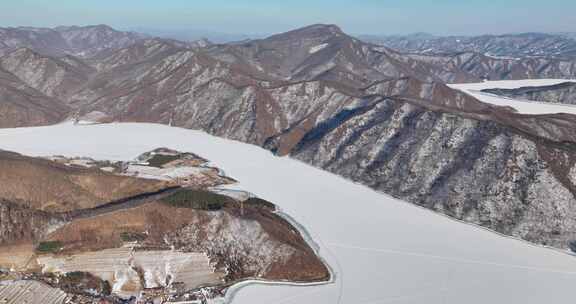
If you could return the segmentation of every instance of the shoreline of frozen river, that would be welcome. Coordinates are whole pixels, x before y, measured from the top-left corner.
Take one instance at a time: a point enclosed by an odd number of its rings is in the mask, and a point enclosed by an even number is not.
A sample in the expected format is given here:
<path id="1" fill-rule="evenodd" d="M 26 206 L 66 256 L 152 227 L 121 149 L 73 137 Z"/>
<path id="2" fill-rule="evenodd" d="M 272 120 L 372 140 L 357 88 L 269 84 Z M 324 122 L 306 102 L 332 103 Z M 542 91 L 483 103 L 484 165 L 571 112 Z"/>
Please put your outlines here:
<path id="1" fill-rule="evenodd" d="M 272 202 L 309 232 L 310 236 L 320 247 L 320 253 L 335 270 L 335 284 L 308 286 L 273 285 L 250 282 L 235 287 L 233 304 L 273 304 L 303 303 L 318 304 L 351 303 L 357 304 L 410 303 L 549 303 L 566 302 L 573 298 L 571 290 L 576 282 L 576 259 L 570 255 L 499 235 L 472 225 L 466 225 L 430 211 L 395 199 L 335 175 L 286 157 L 277 157 L 268 151 L 255 146 L 212 136 L 202 132 L 153 124 L 129 123 L 77 126 L 67 123 L 52 126 L 14 129 L 0 129 L 0 148 L 33 156 L 84 156 L 97 159 L 128 160 L 160 146 L 198 154 L 224 170 L 230 176 L 240 181 L 241 188 Z"/>
<path id="2" fill-rule="evenodd" d="M 538 87 L 555 85 L 567 82 L 576 82 L 576 79 L 526 79 L 524 80 L 512 80 L 488 81 L 477 83 L 468 83 L 448 84 L 449 87 L 463 92 L 483 102 L 501 106 L 508 106 L 514 108 L 518 113 L 527 114 L 547 114 L 566 113 L 576 115 L 576 105 L 556 103 L 549 103 L 534 101 L 519 99 L 515 99 L 482 92 L 482 90 L 489 89 L 517 89 L 523 87 Z"/>

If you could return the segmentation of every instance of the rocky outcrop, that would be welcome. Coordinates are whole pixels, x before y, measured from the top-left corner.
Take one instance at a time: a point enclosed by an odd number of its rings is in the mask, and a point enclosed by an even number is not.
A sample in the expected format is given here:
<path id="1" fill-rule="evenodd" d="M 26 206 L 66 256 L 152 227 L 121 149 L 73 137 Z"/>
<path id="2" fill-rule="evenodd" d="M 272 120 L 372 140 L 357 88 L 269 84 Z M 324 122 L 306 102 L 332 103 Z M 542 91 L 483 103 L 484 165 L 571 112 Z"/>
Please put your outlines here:
<path id="1" fill-rule="evenodd" d="M 258 278 L 276 281 L 310 282 L 326 280 L 329 275 L 325 266 L 315 255 L 314 251 L 308 246 L 298 231 L 294 228 L 287 221 L 265 209 L 253 208 L 248 208 L 241 210 L 234 210 L 227 212 L 198 214 L 191 218 L 191 222 L 167 236 L 168 242 L 173 246 L 187 251 L 198 252 L 207 252 L 227 273 L 227 280 L 232 282 L 249 278 Z"/>
<path id="2" fill-rule="evenodd" d="M 16 203 L 0 198 L 0 245 L 6 245 L 17 242 L 34 242 L 39 240 L 53 229 L 61 225 L 65 222 L 62 218 L 48 213 L 24 207 L 20 203 Z"/>

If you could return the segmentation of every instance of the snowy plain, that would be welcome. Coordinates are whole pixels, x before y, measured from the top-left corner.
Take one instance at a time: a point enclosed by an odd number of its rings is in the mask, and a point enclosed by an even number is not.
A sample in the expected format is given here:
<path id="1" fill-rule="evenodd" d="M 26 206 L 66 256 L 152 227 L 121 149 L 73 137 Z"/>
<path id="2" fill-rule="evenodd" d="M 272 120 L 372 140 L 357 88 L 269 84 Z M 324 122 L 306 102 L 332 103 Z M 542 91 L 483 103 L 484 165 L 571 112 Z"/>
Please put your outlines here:
<path id="1" fill-rule="evenodd" d="M 520 113 L 527 114 L 544 114 L 563 113 L 576 114 L 576 105 L 556 104 L 517 99 L 513 99 L 499 96 L 492 94 L 480 92 L 481 90 L 488 89 L 515 89 L 523 87 L 534 87 L 555 85 L 566 82 L 576 82 L 574 79 L 527 79 L 525 80 L 516 80 L 488 81 L 477 83 L 447 84 L 450 87 L 462 91 L 484 102 L 496 105 L 505 106 L 510 106 Z"/>
<path id="2" fill-rule="evenodd" d="M 212 136 L 202 132 L 152 124 L 131 123 L 75 126 L 69 122 L 53 126 L 12 129 L 0 129 L 0 148 L 35 156 L 63 155 L 68 156 L 85 156 L 97 159 L 120 160 L 131 160 L 142 153 L 161 147 L 196 153 L 224 170 L 226 174 L 240 181 L 239 186 L 279 205 L 282 210 L 305 228 L 320 249 L 320 253 L 334 270 L 337 279 L 332 284 L 313 286 L 295 286 L 267 284 L 245 284 L 233 295 L 232 304 L 331 304 L 430 303 L 434 304 L 491 303 L 570 303 L 574 297 L 573 290 L 576 285 L 576 257 L 559 251 L 531 245 L 521 241 L 504 237 L 477 227 L 459 222 L 387 196 L 360 185 L 286 157 L 278 157 L 258 147 Z"/>

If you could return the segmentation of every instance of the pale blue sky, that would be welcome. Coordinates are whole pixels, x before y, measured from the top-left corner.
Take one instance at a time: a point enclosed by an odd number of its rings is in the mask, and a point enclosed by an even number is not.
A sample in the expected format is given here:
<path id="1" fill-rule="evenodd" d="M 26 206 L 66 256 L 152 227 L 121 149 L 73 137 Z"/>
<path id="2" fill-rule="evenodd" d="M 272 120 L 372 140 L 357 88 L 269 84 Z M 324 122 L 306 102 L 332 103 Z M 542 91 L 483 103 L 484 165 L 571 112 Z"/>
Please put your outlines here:
<path id="1" fill-rule="evenodd" d="M 23 25 L 40 26 L 106 24 L 123 29 L 143 28 L 166 29 L 198 29 L 228 33 L 274 33 L 314 23 L 332 23 L 340 25 L 347 32 L 357 34 L 389 34 L 419 32 L 427 32 L 439 34 L 470 34 L 538 31 L 545 32 L 576 31 L 576 0 L 368 0 L 244 0 L 51 0 L 0 0 L 0 26 L 18 26 Z"/>

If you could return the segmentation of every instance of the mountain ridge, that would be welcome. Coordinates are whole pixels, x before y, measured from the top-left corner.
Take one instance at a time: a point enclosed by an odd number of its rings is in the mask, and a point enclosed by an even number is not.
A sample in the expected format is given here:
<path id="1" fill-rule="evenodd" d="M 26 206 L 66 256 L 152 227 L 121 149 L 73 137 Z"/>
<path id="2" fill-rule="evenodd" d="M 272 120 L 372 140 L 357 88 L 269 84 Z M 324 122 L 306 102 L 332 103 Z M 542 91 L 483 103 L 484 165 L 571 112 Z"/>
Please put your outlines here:
<path id="1" fill-rule="evenodd" d="M 61 119 L 82 116 L 97 112 L 105 115 L 105 121 L 150 122 L 206 131 L 211 134 L 261 146 L 279 155 L 287 155 L 411 202 L 448 215 L 537 243 L 566 249 L 572 238 L 572 205 L 576 205 L 576 180 L 566 168 L 574 168 L 576 161 L 576 117 L 568 114 L 527 115 L 517 113 L 514 109 L 484 103 L 464 93 L 447 87 L 444 82 L 475 82 L 486 78 L 507 79 L 551 77 L 576 75 L 576 61 L 547 58 L 517 60 L 493 58 L 475 53 L 461 53 L 454 55 L 430 55 L 406 54 L 349 36 L 333 25 L 317 24 L 278 35 L 236 43 L 196 46 L 150 37 L 122 47 L 124 37 L 112 43 L 105 39 L 106 48 L 96 47 L 92 57 L 70 57 L 69 61 L 93 69 L 80 69 L 80 83 L 71 85 L 65 94 L 56 93 L 55 86 L 47 90 L 21 71 L 21 82 L 33 85 L 44 96 L 51 94 L 67 110 Z M 63 79 L 47 72 L 45 82 Z M 474 189 L 466 188 L 466 183 L 475 185 Z"/>

